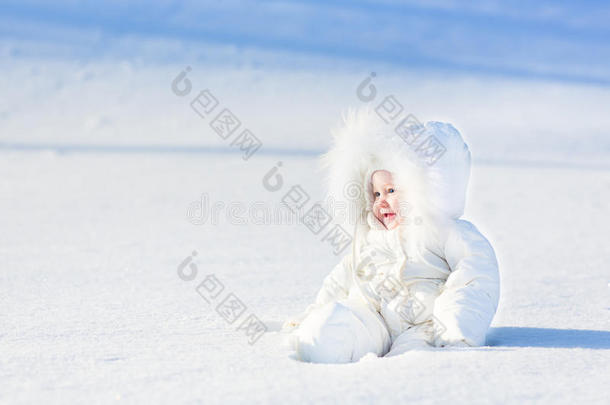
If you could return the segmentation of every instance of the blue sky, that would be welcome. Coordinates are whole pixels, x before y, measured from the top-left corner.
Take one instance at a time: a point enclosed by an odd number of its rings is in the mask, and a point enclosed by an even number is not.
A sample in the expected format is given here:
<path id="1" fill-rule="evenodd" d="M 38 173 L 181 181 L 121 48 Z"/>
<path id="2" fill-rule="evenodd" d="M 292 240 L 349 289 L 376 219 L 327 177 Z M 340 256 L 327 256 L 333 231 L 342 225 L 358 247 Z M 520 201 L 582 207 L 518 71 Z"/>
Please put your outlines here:
<path id="1" fill-rule="evenodd" d="M 608 85 L 610 80 L 610 3 L 599 1 L 443 1 L 386 1 L 376 2 L 359 0 L 295 1 L 214 1 L 210 2 L 140 1 L 2 1 L 0 33 L 4 47 L 3 57 L 53 57 L 83 60 L 114 57 L 141 60 L 147 63 L 174 63 L 182 50 L 212 63 L 231 63 L 231 56 L 220 58 L 213 49 L 228 49 L 235 58 L 244 53 L 254 52 L 261 63 L 293 63 L 295 68 L 308 59 L 343 66 L 383 63 L 398 68 L 421 69 L 520 77 Z"/>

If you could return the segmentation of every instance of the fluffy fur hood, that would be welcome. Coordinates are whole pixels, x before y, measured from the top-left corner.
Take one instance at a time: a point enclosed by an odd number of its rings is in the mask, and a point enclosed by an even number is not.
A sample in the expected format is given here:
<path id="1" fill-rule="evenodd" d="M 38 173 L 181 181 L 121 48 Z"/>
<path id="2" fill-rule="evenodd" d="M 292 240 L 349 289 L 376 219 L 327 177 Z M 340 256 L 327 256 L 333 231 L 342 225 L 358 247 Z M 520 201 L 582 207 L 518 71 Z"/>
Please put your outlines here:
<path id="1" fill-rule="evenodd" d="M 406 217 L 406 223 L 424 226 L 458 218 L 463 214 L 470 171 L 470 153 L 459 132 L 450 124 L 438 122 L 428 122 L 424 125 L 409 127 L 409 120 L 397 124 L 386 124 L 372 109 L 350 110 L 343 118 L 341 125 L 332 131 L 333 144 L 329 152 L 322 156 L 322 166 L 327 172 L 328 198 L 337 207 L 348 207 L 346 214 L 335 209 L 335 220 L 347 230 L 360 229 L 364 231 L 381 225 L 372 215 L 372 195 L 370 177 L 375 170 L 385 169 L 393 173 L 395 186 L 401 200 L 401 214 Z"/>

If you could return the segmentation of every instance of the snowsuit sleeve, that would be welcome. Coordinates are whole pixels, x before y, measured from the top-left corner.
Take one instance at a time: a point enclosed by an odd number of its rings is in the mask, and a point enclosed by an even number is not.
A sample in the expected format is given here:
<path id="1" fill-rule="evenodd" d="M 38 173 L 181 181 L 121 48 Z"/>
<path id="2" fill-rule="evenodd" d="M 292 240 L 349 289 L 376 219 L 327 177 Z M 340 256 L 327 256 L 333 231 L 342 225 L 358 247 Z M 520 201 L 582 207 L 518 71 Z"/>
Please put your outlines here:
<path id="1" fill-rule="evenodd" d="M 282 328 L 284 330 L 290 330 L 298 327 L 304 318 L 314 309 L 330 302 L 339 300 L 348 296 L 351 283 L 351 255 L 347 254 L 325 278 L 321 288 L 317 294 L 315 301 L 306 308 L 301 314 L 292 317 L 285 321 Z"/>
<path id="2" fill-rule="evenodd" d="M 453 345 L 460 346 L 480 346 L 485 344 L 485 336 L 497 309 L 500 293 L 498 263 L 492 246 L 473 224 L 464 220 L 457 220 L 454 227 L 449 231 L 444 248 L 445 257 L 451 269 L 449 276 L 434 304 L 433 319 L 435 326 L 435 337 L 434 344 L 438 346 Z"/>

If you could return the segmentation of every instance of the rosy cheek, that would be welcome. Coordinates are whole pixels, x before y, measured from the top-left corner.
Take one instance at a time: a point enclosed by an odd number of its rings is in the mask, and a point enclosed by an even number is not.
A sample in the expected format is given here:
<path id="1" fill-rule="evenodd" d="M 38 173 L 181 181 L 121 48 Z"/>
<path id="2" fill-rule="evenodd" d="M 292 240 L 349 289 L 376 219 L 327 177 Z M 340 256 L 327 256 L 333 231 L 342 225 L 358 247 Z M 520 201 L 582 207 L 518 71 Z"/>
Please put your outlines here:
<path id="1" fill-rule="evenodd" d="M 389 202 L 389 205 L 390 203 L 392 209 L 394 212 L 398 212 L 399 202 L 398 204 L 398 199 L 393 196 Z"/>

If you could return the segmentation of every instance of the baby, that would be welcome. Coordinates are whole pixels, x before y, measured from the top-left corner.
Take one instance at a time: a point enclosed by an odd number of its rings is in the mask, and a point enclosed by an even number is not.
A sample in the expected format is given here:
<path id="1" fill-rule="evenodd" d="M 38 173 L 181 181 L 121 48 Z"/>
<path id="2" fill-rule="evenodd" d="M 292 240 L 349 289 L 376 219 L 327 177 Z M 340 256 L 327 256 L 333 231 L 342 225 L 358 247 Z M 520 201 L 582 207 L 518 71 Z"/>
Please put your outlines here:
<path id="1" fill-rule="evenodd" d="M 289 342 L 299 360 L 312 362 L 341 363 L 357 361 L 368 353 L 387 357 L 434 346 L 479 346 L 485 344 L 485 336 L 497 308 L 499 297 L 498 264 L 492 247 L 474 225 L 459 218 L 463 213 L 470 166 L 470 152 L 458 132 L 449 124 L 429 122 L 415 134 L 388 127 L 368 110 L 349 114 L 344 124 L 334 135 L 335 144 L 322 160 L 329 171 L 330 197 L 347 204 L 358 219 L 352 224 L 348 218 L 334 218 L 346 229 L 353 229 L 352 249 L 325 279 L 315 301 L 300 315 L 286 321 L 283 330 L 289 333 Z M 346 193 L 346 184 L 360 186 L 361 193 Z"/>

